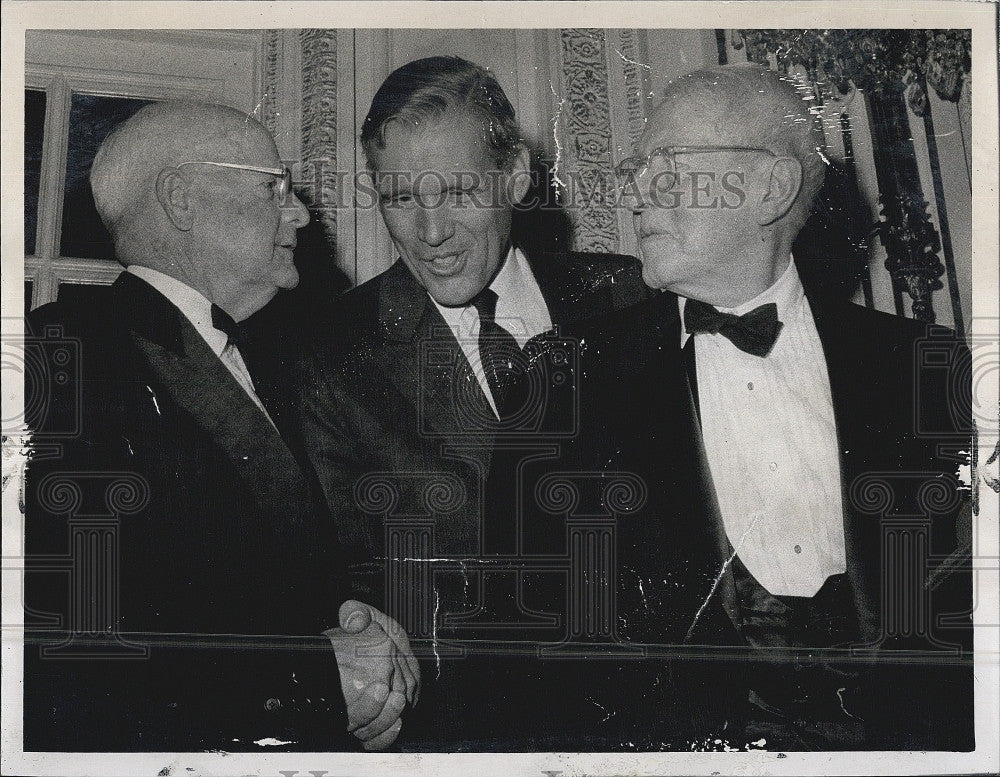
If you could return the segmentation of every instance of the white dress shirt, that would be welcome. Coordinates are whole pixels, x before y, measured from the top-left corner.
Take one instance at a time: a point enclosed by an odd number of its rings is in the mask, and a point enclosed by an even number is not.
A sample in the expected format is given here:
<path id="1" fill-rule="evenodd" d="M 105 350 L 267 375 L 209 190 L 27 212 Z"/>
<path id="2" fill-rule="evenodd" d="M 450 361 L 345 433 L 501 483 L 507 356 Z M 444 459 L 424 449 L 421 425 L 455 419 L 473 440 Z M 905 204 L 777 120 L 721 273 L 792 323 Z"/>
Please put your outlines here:
<path id="1" fill-rule="evenodd" d="M 220 359 L 234 378 L 273 425 L 273 422 L 256 393 L 251 377 L 239 350 L 228 342 L 228 336 L 213 326 L 211 312 L 212 303 L 199 292 L 177 279 L 156 270 L 144 266 L 130 265 L 126 270 L 148 283 L 167 298 L 188 320 L 210 348 Z"/>
<path id="2" fill-rule="evenodd" d="M 737 308 L 719 310 L 739 316 L 772 301 L 783 325 L 772 351 L 764 359 L 741 351 L 721 334 L 695 334 L 697 385 L 705 449 L 727 536 L 745 566 L 765 589 L 774 595 L 813 596 L 830 575 L 846 572 L 839 449 L 827 366 L 814 321 L 793 262 L 773 286 Z M 682 321 L 686 299 L 679 298 Z M 689 336 L 682 326 L 681 347 Z"/>
<path id="3" fill-rule="evenodd" d="M 522 349 L 531 338 L 552 329 L 552 324 L 548 308 L 537 282 L 523 253 L 512 246 L 502 267 L 489 287 L 498 295 L 495 319 L 497 323 L 509 332 Z M 473 304 L 456 307 L 445 307 L 430 298 L 438 309 L 459 343 L 495 415 L 499 416 L 482 364 L 478 343 L 480 327 L 479 313 Z"/>

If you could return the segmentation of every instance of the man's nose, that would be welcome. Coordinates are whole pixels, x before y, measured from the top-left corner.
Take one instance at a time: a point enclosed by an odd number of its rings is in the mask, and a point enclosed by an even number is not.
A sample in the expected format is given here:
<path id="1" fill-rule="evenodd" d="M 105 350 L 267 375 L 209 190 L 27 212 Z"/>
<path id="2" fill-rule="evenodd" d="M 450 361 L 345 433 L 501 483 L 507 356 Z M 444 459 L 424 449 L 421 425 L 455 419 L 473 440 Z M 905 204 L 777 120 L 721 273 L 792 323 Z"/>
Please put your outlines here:
<path id="1" fill-rule="evenodd" d="M 633 229 L 637 237 L 641 240 L 643 234 L 642 223 L 642 210 L 633 210 Z"/>
<path id="2" fill-rule="evenodd" d="M 421 206 L 420 210 L 418 233 L 421 240 L 428 245 L 437 246 L 443 243 L 455 234 L 454 221 L 446 206 L 440 205 L 436 206 Z"/>
<path id="3" fill-rule="evenodd" d="M 297 196 L 294 191 L 291 191 L 285 203 L 281 208 L 281 216 L 284 221 L 293 225 L 296 229 L 300 229 L 308 224 L 310 220 L 310 215 L 307 208 Z"/>
<path id="4" fill-rule="evenodd" d="M 649 182 L 645 170 L 635 175 L 621 185 L 621 206 L 638 214 L 649 206 L 649 199 L 648 194 Z"/>

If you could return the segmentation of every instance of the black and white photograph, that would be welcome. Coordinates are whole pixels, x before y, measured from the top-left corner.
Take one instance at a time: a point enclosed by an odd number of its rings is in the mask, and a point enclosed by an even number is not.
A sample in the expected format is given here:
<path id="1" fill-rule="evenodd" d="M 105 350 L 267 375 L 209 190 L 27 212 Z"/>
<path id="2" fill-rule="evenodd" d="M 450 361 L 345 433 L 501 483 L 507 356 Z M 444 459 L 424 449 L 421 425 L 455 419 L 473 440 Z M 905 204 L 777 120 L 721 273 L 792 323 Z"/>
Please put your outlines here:
<path id="1" fill-rule="evenodd" d="M 870 2 L 429 2 L 275 3 L 3 2 L 3 773 L 38 775 L 353 775 L 986 774 L 1000 771 L 1000 420 L 997 5 L 964 1 Z"/>

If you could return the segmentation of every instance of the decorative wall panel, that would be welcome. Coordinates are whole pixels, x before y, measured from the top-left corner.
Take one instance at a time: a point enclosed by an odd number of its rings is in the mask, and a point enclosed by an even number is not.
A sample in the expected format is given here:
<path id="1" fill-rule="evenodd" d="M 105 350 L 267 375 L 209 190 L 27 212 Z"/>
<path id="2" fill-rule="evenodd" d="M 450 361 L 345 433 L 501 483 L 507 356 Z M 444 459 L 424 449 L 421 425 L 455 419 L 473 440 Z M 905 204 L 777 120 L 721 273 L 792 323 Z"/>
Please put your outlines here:
<path id="1" fill-rule="evenodd" d="M 281 30 L 266 30 L 264 34 L 263 49 L 263 82 L 264 90 L 261 100 L 260 120 L 272 135 L 277 134 L 277 99 L 280 77 Z"/>
<path id="2" fill-rule="evenodd" d="M 618 250 L 618 232 L 614 211 L 607 205 L 613 194 L 609 189 L 613 186 L 611 146 L 611 111 L 608 90 L 608 73 L 605 31 L 597 29 L 563 29 L 561 33 L 563 81 L 562 133 L 564 138 L 557 171 L 566 185 L 564 191 L 565 201 L 573 226 L 573 250 L 592 252 L 614 252 Z"/>
<path id="3" fill-rule="evenodd" d="M 859 178 L 865 166 L 874 170 L 874 184 L 862 192 L 880 208 L 875 226 L 886 255 L 883 266 L 892 281 L 893 307 L 874 305 L 890 312 L 964 329 L 962 288 L 971 285 L 971 232 L 968 227 L 971 204 L 967 198 L 968 186 L 955 174 L 965 163 L 965 129 L 961 120 L 961 97 L 970 66 L 971 31 L 960 30 L 744 30 L 733 35 L 735 49 L 745 45 L 747 59 L 781 70 L 800 68 L 817 90 L 825 90 L 833 100 L 858 98 L 867 112 L 867 122 L 871 137 L 871 159 L 858 160 Z M 873 283 L 882 270 L 870 260 L 868 270 Z M 851 123 L 861 117 L 855 110 Z"/>
<path id="4" fill-rule="evenodd" d="M 612 32 L 618 36 L 618 52 L 621 62 L 625 98 L 624 107 L 624 118 L 627 129 L 630 149 L 635 148 L 643 130 L 645 118 L 645 82 L 643 70 L 649 70 L 649 65 L 644 62 L 642 47 L 638 45 L 636 29 L 621 29 Z"/>
<path id="5" fill-rule="evenodd" d="M 311 200 L 308 204 L 312 213 L 322 221 L 331 244 L 335 243 L 337 188 L 336 179 L 337 161 L 337 30 L 305 29 L 300 32 L 302 63 L 302 85 L 301 90 L 302 120 L 301 129 L 302 151 L 302 178 L 312 184 L 306 188 Z"/>

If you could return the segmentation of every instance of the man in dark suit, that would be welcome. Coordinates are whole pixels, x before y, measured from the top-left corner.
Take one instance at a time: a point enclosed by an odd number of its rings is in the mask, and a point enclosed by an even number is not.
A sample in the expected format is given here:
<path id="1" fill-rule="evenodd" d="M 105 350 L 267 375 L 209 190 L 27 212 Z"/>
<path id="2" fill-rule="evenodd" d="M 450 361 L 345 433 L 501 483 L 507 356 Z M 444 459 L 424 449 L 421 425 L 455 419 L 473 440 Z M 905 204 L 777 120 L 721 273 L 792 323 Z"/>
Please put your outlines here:
<path id="1" fill-rule="evenodd" d="M 51 304 L 34 312 L 29 321 L 52 379 L 31 417 L 34 453 L 27 471 L 24 750 L 100 751 L 321 749 L 386 748 L 399 733 L 402 706 L 417 699 L 418 670 L 399 627 L 374 608 L 348 599 L 336 530 L 314 474 L 295 436 L 275 423 L 257 393 L 240 349 L 240 322 L 299 280 L 292 259 L 297 230 L 309 221 L 268 132 L 251 117 L 221 105 L 166 102 L 145 107 L 109 135 L 94 160 L 91 177 L 97 208 L 114 239 L 118 258 L 125 267 L 104 305 Z"/>
<path id="2" fill-rule="evenodd" d="M 522 142 L 512 107 L 495 78 L 485 68 L 455 57 L 431 57 L 406 64 L 388 77 L 375 96 L 360 134 L 383 217 L 399 258 L 389 269 L 347 294 L 338 304 L 335 334 L 319 353 L 305 387 L 304 419 L 309 450 L 331 505 L 339 505 L 338 528 L 352 562 L 352 579 L 361 595 L 382 603 L 424 647 L 434 672 L 438 706 L 453 705 L 454 717 L 421 740 L 425 747 L 531 748 L 508 728 L 506 738 L 471 690 L 442 691 L 450 672 L 469 670 L 471 664 L 448 639 L 482 647 L 486 640 L 521 640 L 544 631 L 557 641 L 566 621 L 559 613 L 533 614 L 522 608 L 519 591 L 530 568 L 517 517 L 511 512 L 489 527 L 483 525 L 486 479 L 497 446 L 524 456 L 558 457 L 561 446 L 575 434 L 576 415 L 548 411 L 574 395 L 576 344 L 563 339 L 560 330 L 578 320 L 626 306 L 645 295 L 634 258 L 606 255 L 568 254 L 533 255 L 511 241 L 512 214 L 529 187 L 529 151 Z M 501 658 L 511 647 L 494 645 L 498 653 L 476 677 L 498 679 Z M 434 704 L 426 694 L 422 715 Z"/>
<path id="3" fill-rule="evenodd" d="M 614 539 L 618 583 L 604 616 L 621 624 L 614 641 L 645 644 L 661 697 L 648 703 L 651 727 L 669 747 L 753 746 L 780 749 L 969 749 L 973 747 L 969 504 L 957 475 L 971 445 L 967 351 L 951 332 L 859 307 L 802 287 L 790 249 L 823 179 L 822 133 L 795 83 L 756 65 L 700 70 L 671 83 L 640 140 L 636 156 L 621 165 L 623 191 L 634 209 L 644 281 L 664 294 L 604 321 L 589 332 L 581 414 L 586 442 L 573 450 L 582 457 L 566 469 L 633 473 L 642 485 L 638 508 L 618 519 Z M 537 483 L 544 474 L 525 472 L 525 482 Z"/>

